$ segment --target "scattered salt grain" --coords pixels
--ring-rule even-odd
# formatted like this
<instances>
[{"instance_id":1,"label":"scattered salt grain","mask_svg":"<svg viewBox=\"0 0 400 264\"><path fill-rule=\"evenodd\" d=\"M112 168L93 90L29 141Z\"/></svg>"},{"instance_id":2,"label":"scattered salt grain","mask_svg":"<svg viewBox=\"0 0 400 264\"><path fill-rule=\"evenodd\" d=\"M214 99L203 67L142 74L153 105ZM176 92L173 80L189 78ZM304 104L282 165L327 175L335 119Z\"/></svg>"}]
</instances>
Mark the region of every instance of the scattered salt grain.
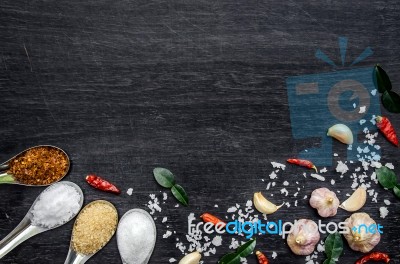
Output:
<instances>
[{"instance_id":1,"label":"scattered salt grain","mask_svg":"<svg viewBox=\"0 0 400 264\"><path fill-rule=\"evenodd\" d=\"M288 181L284 181L283 184L284 186L288 186L289 184L289 182Z\"/></svg>"},{"instance_id":2,"label":"scattered salt grain","mask_svg":"<svg viewBox=\"0 0 400 264\"><path fill-rule=\"evenodd\" d=\"M218 236L218 235L214 237L212 241L212 243L214 246L218 246L217 247L222 245L222 240L221 236Z\"/></svg>"},{"instance_id":3,"label":"scattered salt grain","mask_svg":"<svg viewBox=\"0 0 400 264\"><path fill-rule=\"evenodd\" d=\"M166 230L166 232L163 236L164 239L170 237L172 234L172 232L168 230L167 232Z\"/></svg>"},{"instance_id":4,"label":"scattered salt grain","mask_svg":"<svg viewBox=\"0 0 400 264\"><path fill-rule=\"evenodd\" d=\"M163 195L163 200L167 200L168 196L167 193L164 192Z\"/></svg>"},{"instance_id":5,"label":"scattered salt grain","mask_svg":"<svg viewBox=\"0 0 400 264\"><path fill-rule=\"evenodd\" d=\"M325 177L322 176L318 174L313 174L312 172L311 177L312 177L321 181L325 181Z\"/></svg>"},{"instance_id":6,"label":"scattered salt grain","mask_svg":"<svg viewBox=\"0 0 400 264\"><path fill-rule=\"evenodd\" d=\"M169 261L171 263L178 261L174 258L170 258Z\"/></svg>"},{"instance_id":7,"label":"scattered salt grain","mask_svg":"<svg viewBox=\"0 0 400 264\"><path fill-rule=\"evenodd\" d=\"M133 188L129 188L127 191L127 193L130 197L131 196L133 192Z\"/></svg>"},{"instance_id":8,"label":"scattered salt grain","mask_svg":"<svg viewBox=\"0 0 400 264\"><path fill-rule=\"evenodd\" d=\"M390 205L391 203L389 200L385 199L384 202L386 205Z\"/></svg>"},{"instance_id":9,"label":"scattered salt grain","mask_svg":"<svg viewBox=\"0 0 400 264\"><path fill-rule=\"evenodd\" d=\"M366 106L361 106L359 111L360 115L361 113L365 113L366 109Z\"/></svg>"},{"instance_id":10,"label":"scattered salt grain","mask_svg":"<svg viewBox=\"0 0 400 264\"><path fill-rule=\"evenodd\" d=\"M281 194L285 194L286 197L288 194L288 192L286 188L283 188L280 190Z\"/></svg>"},{"instance_id":11,"label":"scattered salt grain","mask_svg":"<svg viewBox=\"0 0 400 264\"><path fill-rule=\"evenodd\" d=\"M273 250L271 258L272 257L274 259L277 257L277 253L274 251Z\"/></svg>"},{"instance_id":12,"label":"scattered salt grain","mask_svg":"<svg viewBox=\"0 0 400 264\"><path fill-rule=\"evenodd\" d=\"M387 207L380 207L379 209L380 213L380 217L383 218L384 218L388 215L389 211L388 211Z\"/></svg>"},{"instance_id":13,"label":"scattered salt grain","mask_svg":"<svg viewBox=\"0 0 400 264\"><path fill-rule=\"evenodd\" d=\"M163 217L162 222L163 223L167 222L167 217Z\"/></svg>"},{"instance_id":14,"label":"scattered salt grain","mask_svg":"<svg viewBox=\"0 0 400 264\"><path fill-rule=\"evenodd\" d=\"M331 179L331 185L335 185L335 180L333 179Z\"/></svg>"},{"instance_id":15,"label":"scattered salt grain","mask_svg":"<svg viewBox=\"0 0 400 264\"><path fill-rule=\"evenodd\" d=\"M349 169L347 165L341 161L338 161L337 168L336 166L336 171L342 174L345 174Z\"/></svg>"},{"instance_id":16,"label":"scattered salt grain","mask_svg":"<svg viewBox=\"0 0 400 264\"><path fill-rule=\"evenodd\" d=\"M319 173L323 173L327 172L327 168L325 167L319 171L321 172Z\"/></svg>"},{"instance_id":17,"label":"scattered salt grain","mask_svg":"<svg viewBox=\"0 0 400 264\"><path fill-rule=\"evenodd\" d=\"M384 165L388 168L393 170L394 168L393 164L391 163L387 163Z\"/></svg>"},{"instance_id":18,"label":"scattered salt grain","mask_svg":"<svg viewBox=\"0 0 400 264\"><path fill-rule=\"evenodd\" d=\"M373 89L371 92L372 95L375 96L377 92L377 89Z\"/></svg>"},{"instance_id":19,"label":"scattered salt grain","mask_svg":"<svg viewBox=\"0 0 400 264\"><path fill-rule=\"evenodd\" d=\"M272 164L273 168L277 168L280 169L285 170L286 166L286 165L279 163L275 162L271 162L271 166Z\"/></svg>"}]
</instances>

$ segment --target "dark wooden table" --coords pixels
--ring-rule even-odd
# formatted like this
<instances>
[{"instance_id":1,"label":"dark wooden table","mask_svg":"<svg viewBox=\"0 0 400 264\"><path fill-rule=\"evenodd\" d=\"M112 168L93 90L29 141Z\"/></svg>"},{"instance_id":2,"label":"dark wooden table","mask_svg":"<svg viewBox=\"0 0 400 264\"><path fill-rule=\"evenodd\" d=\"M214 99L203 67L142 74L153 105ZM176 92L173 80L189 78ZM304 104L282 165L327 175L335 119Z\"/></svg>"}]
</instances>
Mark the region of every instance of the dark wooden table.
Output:
<instances>
[{"instance_id":1,"label":"dark wooden table","mask_svg":"<svg viewBox=\"0 0 400 264\"><path fill-rule=\"evenodd\" d=\"M395 90L399 93L400 75L400 6L398 1L212 1L129 1L125 0L43 1L2 0L0 4L0 160L4 161L28 147L40 144L52 144L67 150L72 161L71 171L65 179L76 183L83 189L86 203L98 199L105 199L115 204L121 217L127 210L137 207L147 209L149 194L164 191L153 179L152 169L157 166L169 168L188 192L191 206L174 208L176 203L170 195L161 212L155 214L158 234L156 247L150 263L167 263L170 258L181 259L181 252L175 247L176 237L186 244L187 218L192 211L197 217L206 210L225 217L227 208L238 203L243 207L256 191L266 191L272 161L285 162L286 158L296 155L307 143L292 138L286 82L287 77L346 69L340 66L336 69L314 57L315 51L320 47L337 65L341 65L337 41L340 36L349 38L346 66L369 45L375 53L354 67L370 67L380 62L390 75ZM64 226L26 241L2 259L0 263L62 263L66 257L73 221ZM375 185L379 193L377 205L369 200L363 210L384 226L385 233L376 249L389 252L397 264L400 258L399 201L389 192ZM44 189L2 185L0 189L0 237L6 236L21 220L37 196ZM353 181L347 177L340 181L333 165L325 176L338 179L336 185L302 177L302 169L290 166L276 180L279 187L270 189L275 201L295 201L280 194L283 181L300 181L302 196L321 186L343 191L337 196L343 201ZM304 258L291 254L285 240L272 236L260 236L256 246L270 256L274 250L279 256L270 263L305 263ZM300 218L319 219L315 211L308 206L308 201L300 199L297 207L283 208L270 218L290 221ZM106 176L122 189L122 194L118 196L97 191L86 184L83 177L91 171ZM108 245L87 263L121 263L115 237ZM378 141L382 148L382 162L392 162L400 175L399 151L379 136ZM213 256L204 258L205 263L214 263L227 252L231 237L224 234L222 245ZM352 251L345 242L344 254L338 263L352 263L362 254ZM389 215L384 219L379 218L379 209L385 199L390 200ZM400 132L400 115L387 113L382 107L382 113L389 117ZM332 221L343 221L350 214L340 210ZM335 143L334 148L343 160L343 146ZM177 233L166 239L161 238L168 229ZM292 195L296 191L296 183L286 187ZM256 263L255 256L250 256L247 263ZM134 188L132 196L125 194L128 188ZM167 224L160 223L163 216L169 217ZM317 258L320 264L325 258L321 252Z\"/></svg>"}]
</instances>

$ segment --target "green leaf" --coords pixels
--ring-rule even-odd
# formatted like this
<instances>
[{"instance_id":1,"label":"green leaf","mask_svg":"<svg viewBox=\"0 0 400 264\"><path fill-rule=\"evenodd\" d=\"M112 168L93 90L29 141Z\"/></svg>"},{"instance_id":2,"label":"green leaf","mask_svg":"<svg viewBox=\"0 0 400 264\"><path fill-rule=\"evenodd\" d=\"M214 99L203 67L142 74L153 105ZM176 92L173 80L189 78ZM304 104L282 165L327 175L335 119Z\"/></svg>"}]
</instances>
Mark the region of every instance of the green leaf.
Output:
<instances>
[{"instance_id":1,"label":"green leaf","mask_svg":"<svg viewBox=\"0 0 400 264\"><path fill-rule=\"evenodd\" d=\"M174 176L170 170L163 168L155 168L153 171L154 176L157 182L162 186L166 188L170 188L174 186L175 185L175 181Z\"/></svg>"},{"instance_id":2,"label":"green leaf","mask_svg":"<svg viewBox=\"0 0 400 264\"><path fill-rule=\"evenodd\" d=\"M343 241L341 236L340 233L335 233L333 234L329 234L325 241L325 253L327 256L327 260L324 261L324 264L334 264L339 258L342 253L343 249Z\"/></svg>"},{"instance_id":3,"label":"green leaf","mask_svg":"<svg viewBox=\"0 0 400 264\"><path fill-rule=\"evenodd\" d=\"M381 98L383 106L390 112L395 113L400 113L400 97L397 93L390 91L385 91L382 96Z\"/></svg>"},{"instance_id":4,"label":"green leaf","mask_svg":"<svg viewBox=\"0 0 400 264\"><path fill-rule=\"evenodd\" d=\"M256 239L252 239L247 242L238 248L237 249L234 253L229 253L223 256L218 262L220 264L240 264L240 260L241 256L242 258L246 257L252 253L256 245Z\"/></svg>"},{"instance_id":5,"label":"green leaf","mask_svg":"<svg viewBox=\"0 0 400 264\"><path fill-rule=\"evenodd\" d=\"M376 65L374 69L374 80L376 83L378 90L380 93L384 93L385 91L389 91L392 89L392 85L389 77L385 71L378 65Z\"/></svg>"},{"instance_id":6,"label":"green leaf","mask_svg":"<svg viewBox=\"0 0 400 264\"><path fill-rule=\"evenodd\" d=\"M187 193L186 192L183 188L183 187L177 184L175 184L172 188L171 190L173 195L174 195L177 200L185 206L187 206L189 202L188 199Z\"/></svg>"},{"instance_id":7,"label":"green leaf","mask_svg":"<svg viewBox=\"0 0 400 264\"><path fill-rule=\"evenodd\" d=\"M376 169L376 171L377 177L380 184L385 188L391 189L395 187L397 183L397 178L393 170L390 169L385 166L380 167L382 168Z\"/></svg>"},{"instance_id":8,"label":"green leaf","mask_svg":"<svg viewBox=\"0 0 400 264\"><path fill-rule=\"evenodd\" d=\"M400 200L400 185L396 185L393 189L394 192L398 199L399 198Z\"/></svg>"}]
</instances>

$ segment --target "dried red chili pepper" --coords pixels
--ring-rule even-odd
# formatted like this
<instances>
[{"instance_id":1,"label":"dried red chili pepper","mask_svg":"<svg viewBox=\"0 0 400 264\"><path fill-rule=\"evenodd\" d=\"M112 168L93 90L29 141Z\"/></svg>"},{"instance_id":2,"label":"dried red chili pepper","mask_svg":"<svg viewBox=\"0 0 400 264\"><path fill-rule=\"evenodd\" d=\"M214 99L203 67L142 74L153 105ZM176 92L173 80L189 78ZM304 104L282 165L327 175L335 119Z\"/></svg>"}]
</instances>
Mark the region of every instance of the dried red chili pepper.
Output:
<instances>
[{"instance_id":1,"label":"dried red chili pepper","mask_svg":"<svg viewBox=\"0 0 400 264\"><path fill-rule=\"evenodd\" d=\"M397 146L398 146L398 139L395 132L394 128L388 118L386 117L377 116L376 119L376 124L377 126L386 138L392 143Z\"/></svg>"},{"instance_id":2,"label":"dried red chili pepper","mask_svg":"<svg viewBox=\"0 0 400 264\"><path fill-rule=\"evenodd\" d=\"M220 224L217 226L221 226L221 228L226 226L226 223L217 217L213 215L208 213L205 213L200 216L204 222L210 222L214 224L215 225Z\"/></svg>"},{"instance_id":3,"label":"dried red chili pepper","mask_svg":"<svg viewBox=\"0 0 400 264\"><path fill-rule=\"evenodd\" d=\"M100 190L117 194L120 194L120 191L116 186L100 177L95 175L88 175L87 177L86 175L86 180L89 184L95 188Z\"/></svg>"},{"instance_id":4,"label":"dried red chili pepper","mask_svg":"<svg viewBox=\"0 0 400 264\"><path fill-rule=\"evenodd\" d=\"M355 264L363 264L371 260L372 261L384 261L385 263L389 263L390 259L388 255L384 253L380 252L373 252L369 254L364 256L355 262Z\"/></svg>"},{"instance_id":5,"label":"dried red chili pepper","mask_svg":"<svg viewBox=\"0 0 400 264\"><path fill-rule=\"evenodd\" d=\"M258 251L255 252L255 253L257 257L258 261L259 264L269 264L269 262L267 258L262 252Z\"/></svg>"},{"instance_id":6,"label":"dried red chili pepper","mask_svg":"<svg viewBox=\"0 0 400 264\"><path fill-rule=\"evenodd\" d=\"M314 169L317 173L318 171L316 167L311 161L299 159L288 159L287 162L298 165L304 167L312 169Z\"/></svg>"}]
</instances>

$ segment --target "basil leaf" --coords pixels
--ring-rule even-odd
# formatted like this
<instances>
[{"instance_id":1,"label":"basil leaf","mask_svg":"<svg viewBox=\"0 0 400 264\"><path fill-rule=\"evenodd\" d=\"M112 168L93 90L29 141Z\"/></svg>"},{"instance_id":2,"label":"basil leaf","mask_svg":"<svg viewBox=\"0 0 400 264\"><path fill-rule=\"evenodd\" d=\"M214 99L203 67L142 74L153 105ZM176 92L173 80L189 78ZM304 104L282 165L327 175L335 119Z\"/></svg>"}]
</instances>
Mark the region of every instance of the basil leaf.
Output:
<instances>
[{"instance_id":1,"label":"basil leaf","mask_svg":"<svg viewBox=\"0 0 400 264\"><path fill-rule=\"evenodd\" d=\"M395 113L400 113L400 97L397 93L390 91L385 91L382 96L381 98L383 106L390 112Z\"/></svg>"},{"instance_id":2,"label":"basil leaf","mask_svg":"<svg viewBox=\"0 0 400 264\"><path fill-rule=\"evenodd\" d=\"M255 247L256 243L256 239L251 239L249 241L237 248L235 252L224 255L218 262L220 264L240 264L240 259L242 256L242 258L246 257L252 253Z\"/></svg>"},{"instance_id":3,"label":"basil leaf","mask_svg":"<svg viewBox=\"0 0 400 264\"><path fill-rule=\"evenodd\" d=\"M392 85L388 75L387 74L379 65L376 65L374 69L374 80L376 83L377 88L380 93L384 93L385 91L389 91L392 89Z\"/></svg>"},{"instance_id":4,"label":"basil leaf","mask_svg":"<svg viewBox=\"0 0 400 264\"><path fill-rule=\"evenodd\" d=\"M170 170L163 168L156 168L153 170L153 174L157 182L157 183L166 188L170 188L174 186L175 182L174 176Z\"/></svg>"},{"instance_id":5,"label":"basil leaf","mask_svg":"<svg viewBox=\"0 0 400 264\"><path fill-rule=\"evenodd\" d=\"M172 188L171 190L173 195L174 195L177 200L185 206L187 206L189 201L188 202L188 197L186 192L183 188L183 187L177 184L175 184Z\"/></svg>"},{"instance_id":6,"label":"basil leaf","mask_svg":"<svg viewBox=\"0 0 400 264\"><path fill-rule=\"evenodd\" d=\"M393 170L390 169L385 166L380 167L382 168L376 169L376 171L377 177L380 184L385 188L391 189L395 187L397 183L397 178Z\"/></svg>"},{"instance_id":7,"label":"basil leaf","mask_svg":"<svg viewBox=\"0 0 400 264\"><path fill-rule=\"evenodd\" d=\"M397 197L398 198L400 199L400 185L396 185L393 189L394 193Z\"/></svg>"},{"instance_id":8,"label":"basil leaf","mask_svg":"<svg viewBox=\"0 0 400 264\"><path fill-rule=\"evenodd\" d=\"M334 264L338 259L342 253L343 249L343 241L341 236L340 233L329 234L325 241L325 255L326 253L328 259L324 261L324 264Z\"/></svg>"}]
</instances>

